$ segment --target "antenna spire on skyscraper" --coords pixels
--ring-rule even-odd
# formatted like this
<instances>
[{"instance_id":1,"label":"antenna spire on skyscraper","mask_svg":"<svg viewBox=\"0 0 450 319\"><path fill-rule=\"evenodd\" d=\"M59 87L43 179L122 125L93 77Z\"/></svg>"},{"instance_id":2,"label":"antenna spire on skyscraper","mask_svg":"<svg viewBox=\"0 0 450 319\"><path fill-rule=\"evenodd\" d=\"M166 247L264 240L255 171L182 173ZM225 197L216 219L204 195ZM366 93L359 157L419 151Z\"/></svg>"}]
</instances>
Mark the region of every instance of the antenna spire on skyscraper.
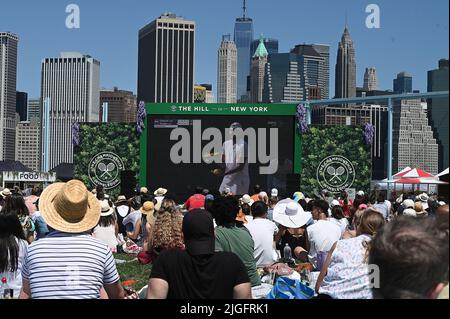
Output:
<instances>
[{"instance_id":1,"label":"antenna spire on skyscraper","mask_svg":"<svg viewBox=\"0 0 450 319\"><path fill-rule=\"evenodd\" d=\"M245 20L246 16L247 7L246 4L246 0L243 0L243 17Z\"/></svg>"}]
</instances>

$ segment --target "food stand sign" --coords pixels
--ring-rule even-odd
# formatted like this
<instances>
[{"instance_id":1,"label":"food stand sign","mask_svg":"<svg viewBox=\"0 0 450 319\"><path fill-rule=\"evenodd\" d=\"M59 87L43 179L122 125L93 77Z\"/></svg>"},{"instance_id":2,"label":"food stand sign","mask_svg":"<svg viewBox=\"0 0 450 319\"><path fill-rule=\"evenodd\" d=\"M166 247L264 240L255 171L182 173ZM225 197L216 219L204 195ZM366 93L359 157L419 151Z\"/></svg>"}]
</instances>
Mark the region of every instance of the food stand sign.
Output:
<instances>
[{"instance_id":1,"label":"food stand sign","mask_svg":"<svg viewBox=\"0 0 450 319\"><path fill-rule=\"evenodd\" d=\"M56 181L56 173L31 172L3 172L3 183L10 182L31 182L52 183Z\"/></svg>"}]
</instances>

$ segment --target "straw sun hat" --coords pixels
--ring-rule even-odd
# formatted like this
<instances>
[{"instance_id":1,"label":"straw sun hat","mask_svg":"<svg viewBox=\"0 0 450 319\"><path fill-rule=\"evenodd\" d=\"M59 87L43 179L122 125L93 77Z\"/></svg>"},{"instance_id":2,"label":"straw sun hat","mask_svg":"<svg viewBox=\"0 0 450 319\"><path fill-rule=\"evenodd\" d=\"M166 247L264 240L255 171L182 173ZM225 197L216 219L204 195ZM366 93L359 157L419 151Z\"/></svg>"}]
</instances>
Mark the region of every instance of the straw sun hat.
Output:
<instances>
[{"instance_id":1,"label":"straw sun hat","mask_svg":"<svg viewBox=\"0 0 450 319\"><path fill-rule=\"evenodd\" d=\"M73 180L67 183L55 183L46 188L41 195L39 203L40 212L47 224L54 229L60 231L68 233L82 233L92 229L98 224L100 218L101 208L101 204L93 194L87 190L86 186L81 181Z\"/></svg>"}]
</instances>

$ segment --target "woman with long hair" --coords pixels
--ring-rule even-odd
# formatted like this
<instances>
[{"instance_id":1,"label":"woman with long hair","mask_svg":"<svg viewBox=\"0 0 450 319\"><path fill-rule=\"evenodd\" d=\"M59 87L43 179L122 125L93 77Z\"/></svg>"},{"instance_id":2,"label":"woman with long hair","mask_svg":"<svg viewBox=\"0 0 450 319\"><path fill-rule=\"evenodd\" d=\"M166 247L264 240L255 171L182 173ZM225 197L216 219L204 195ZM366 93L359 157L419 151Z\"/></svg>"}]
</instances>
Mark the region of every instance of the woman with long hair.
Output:
<instances>
[{"instance_id":1,"label":"woman with long hair","mask_svg":"<svg viewBox=\"0 0 450 319\"><path fill-rule=\"evenodd\" d=\"M30 244L34 239L35 225L30 215L24 199L22 195L18 193L14 193L10 196L6 197L5 202L5 206L2 208L2 212L8 213L12 212L16 213L18 217L24 233L25 238Z\"/></svg>"},{"instance_id":2,"label":"woman with long hair","mask_svg":"<svg viewBox=\"0 0 450 319\"><path fill-rule=\"evenodd\" d=\"M372 209L367 209L362 215L357 226L356 237L348 239L339 240L331 249L321 271L316 284L316 292L322 295L326 295L334 299L372 299L373 296L369 274L368 255L371 240L384 225L385 221L382 214Z\"/></svg>"},{"instance_id":3,"label":"woman with long hair","mask_svg":"<svg viewBox=\"0 0 450 319\"><path fill-rule=\"evenodd\" d=\"M152 228L148 233L148 242L147 240L148 253L151 257L151 261L154 261L163 250L178 249L182 250L185 249L182 229L183 215L176 207L175 201L165 198L162 203L161 207L156 216L156 219Z\"/></svg>"},{"instance_id":4,"label":"woman with long hair","mask_svg":"<svg viewBox=\"0 0 450 319\"><path fill-rule=\"evenodd\" d=\"M8 287L13 290L13 294L14 298L18 298L22 285L22 278L21 273L25 255L28 244L25 239L21 224L18 218L18 215L16 211L2 211L0 214L0 278L5 278L7 282Z\"/></svg>"}]
</instances>

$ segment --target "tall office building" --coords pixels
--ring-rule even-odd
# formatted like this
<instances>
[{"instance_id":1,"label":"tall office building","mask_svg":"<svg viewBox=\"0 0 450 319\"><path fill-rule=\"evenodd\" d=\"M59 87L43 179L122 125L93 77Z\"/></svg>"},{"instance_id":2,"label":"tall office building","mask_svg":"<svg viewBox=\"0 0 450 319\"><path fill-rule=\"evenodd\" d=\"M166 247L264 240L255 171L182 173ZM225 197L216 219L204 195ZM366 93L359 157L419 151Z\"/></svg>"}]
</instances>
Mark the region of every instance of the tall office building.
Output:
<instances>
[{"instance_id":1,"label":"tall office building","mask_svg":"<svg viewBox=\"0 0 450 319\"><path fill-rule=\"evenodd\" d=\"M428 116L432 127L438 140L439 148L439 170L441 171L445 169L449 166L449 100L447 96L446 98L434 98L428 101ZM449 59L441 59L439 62L439 68L434 70L428 71L428 92L443 91L449 91Z\"/></svg>"},{"instance_id":2,"label":"tall office building","mask_svg":"<svg viewBox=\"0 0 450 319\"><path fill-rule=\"evenodd\" d=\"M291 51L291 53L295 53L301 57L301 76L302 86L304 90L306 99L327 99L329 96L329 46L317 44L302 44L296 46Z\"/></svg>"},{"instance_id":3,"label":"tall office building","mask_svg":"<svg viewBox=\"0 0 450 319\"><path fill-rule=\"evenodd\" d=\"M412 84L412 75L406 72L402 72L398 74L396 80L395 78L393 82L394 84L394 93L397 94L413 93Z\"/></svg>"},{"instance_id":4,"label":"tall office building","mask_svg":"<svg viewBox=\"0 0 450 319\"><path fill-rule=\"evenodd\" d=\"M105 111L103 107L104 103L107 103L107 122L124 123L132 123L136 121L137 103L137 98L131 91L119 90L116 86L111 90L100 90L100 111L99 122L103 117L103 112Z\"/></svg>"},{"instance_id":5,"label":"tall office building","mask_svg":"<svg viewBox=\"0 0 450 319\"><path fill-rule=\"evenodd\" d=\"M367 91L374 91L378 90L378 83L376 69L372 67L368 67L370 68L366 68L364 76L364 82L363 89Z\"/></svg>"},{"instance_id":6,"label":"tall office building","mask_svg":"<svg viewBox=\"0 0 450 319\"><path fill-rule=\"evenodd\" d=\"M237 97L238 101L244 100L248 100L247 93L247 86L248 77L250 74L251 50L250 52L251 43L254 39L253 34L253 20L245 15L247 14L246 0L243 0L243 16L236 19L234 31L234 41L236 45L237 49Z\"/></svg>"},{"instance_id":7,"label":"tall office building","mask_svg":"<svg viewBox=\"0 0 450 319\"><path fill-rule=\"evenodd\" d=\"M16 112L16 92L17 70L17 51L19 38L15 34L7 32L0 32L0 161L7 160L14 160L15 154L15 144Z\"/></svg>"},{"instance_id":8,"label":"tall office building","mask_svg":"<svg viewBox=\"0 0 450 319\"><path fill-rule=\"evenodd\" d=\"M28 111L27 113L28 103L28 94L25 92L21 92L17 91L16 94L16 112L19 116L20 117L20 121L26 121L27 119Z\"/></svg>"},{"instance_id":9,"label":"tall office building","mask_svg":"<svg viewBox=\"0 0 450 319\"><path fill-rule=\"evenodd\" d=\"M402 100L397 103L394 109L394 121L393 136L394 140L393 159L393 169L395 173L407 167L416 167L435 175L438 174L438 145L433 135L433 131L431 127L428 123L427 115L420 99L412 99L408 100Z\"/></svg>"},{"instance_id":10,"label":"tall office building","mask_svg":"<svg viewBox=\"0 0 450 319\"><path fill-rule=\"evenodd\" d=\"M40 171L40 135L41 131L39 119L34 117L31 121L22 121L17 124L16 133L15 160L20 162L34 171Z\"/></svg>"},{"instance_id":11,"label":"tall office building","mask_svg":"<svg viewBox=\"0 0 450 319\"><path fill-rule=\"evenodd\" d=\"M218 74L217 91L218 103L237 103L237 49L235 43L231 39L231 35L224 35L218 52Z\"/></svg>"},{"instance_id":12,"label":"tall office building","mask_svg":"<svg viewBox=\"0 0 450 319\"><path fill-rule=\"evenodd\" d=\"M41 137L42 158L41 163L43 172L49 171L62 163L73 163L72 127L74 123L87 122L98 122L99 118L100 86L100 62L90 56L75 52L61 53L59 58L45 58L42 62L41 92L43 109L41 117L42 128Z\"/></svg>"},{"instance_id":13,"label":"tall office building","mask_svg":"<svg viewBox=\"0 0 450 319\"><path fill-rule=\"evenodd\" d=\"M40 122L41 116L41 100L39 99L30 99L28 100L27 115L27 119L28 121L32 121L33 118L37 118Z\"/></svg>"},{"instance_id":14,"label":"tall office building","mask_svg":"<svg viewBox=\"0 0 450 319\"><path fill-rule=\"evenodd\" d=\"M269 38L265 38L264 40L264 44L268 54L272 54L279 53L279 42L277 39ZM260 39L256 39L251 42L250 53L250 62L253 57L254 54L260 43Z\"/></svg>"},{"instance_id":15,"label":"tall office building","mask_svg":"<svg viewBox=\"0 0 450 319\"><path fill-rule=\"evenodd\" d=\"M355 51L351 37L347 27L346 26L338 47L338 51L336 67L335 88L336 88L335 97L338 98L347 98L356 97L356 62Z\"/></svg>"},{"instance_id":16,"label":"tall office building","mask_svg":"<svg viewBox=\"0 0 450 319\"><path fill-rule=\"evenodd\" d=\"M252 58L251 71L250 96L250 102L255 103L261 103L262 99L264 83L265 73L265 67L267 63L267 59L269 54L265 46L263 37L261 37L259 46L257 48Z\"/></svg>"},{"instance_id":17,"label":"tall office building","mask_svg":"<svg viewBox=\"0 0 450 319\"><path fill-rule=\"evenodd\" d=\"M289 53L269 54L266 66L266 74L264 82L263 97L263 102L272 103L297 102L308 99L321 99L328 98L329 90L329 71L327 67L329 64L329 47L325 45L307 44L298 45Z\"/></svg>"},{"instance_id":18,"label":"tall office building","mask_svg":"<svg viewBox=\"0 0 450 319\"><path fill-rule=\"evenodd\" d=\"M144 27L139 32L138 82L138 100L153 103L193 103L194 89L195 55L195 22L184 20L183 18L171 13L166 13Z\"/></svg>"}]
</instances>

